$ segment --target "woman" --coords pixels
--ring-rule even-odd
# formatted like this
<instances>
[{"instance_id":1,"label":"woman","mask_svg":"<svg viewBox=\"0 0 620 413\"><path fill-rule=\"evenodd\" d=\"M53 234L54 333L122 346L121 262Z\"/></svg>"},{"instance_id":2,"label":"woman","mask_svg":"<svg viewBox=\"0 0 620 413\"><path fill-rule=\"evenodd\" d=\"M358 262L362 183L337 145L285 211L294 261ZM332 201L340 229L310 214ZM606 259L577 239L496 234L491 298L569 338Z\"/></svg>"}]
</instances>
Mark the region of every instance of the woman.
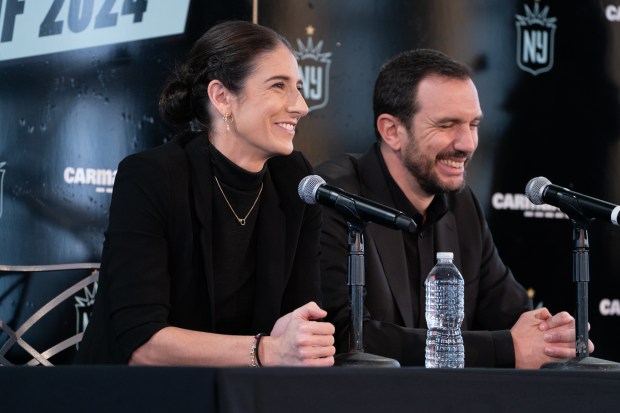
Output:
<instances>
[{"instance_id":1,"label":"woman","mask_svg":"<svg viewBox=\"0 0 620 413\"><path fill-rule=\"evenodd\" d=\"M99 287L93 313L76 358L76 363L108 363L229 366L290 365L332 366L334 325L318 321L327 314L313 302L319 298L319 235L321 219L319 207L304 205L295 192L300 179L312 172L309 163L300 153L292 152L296 123L309 111L299 90L301 83L297 63L286 40L268 28L241 21L217 24L194 44L186 63L178 67L161 92L160 111L165 120L180 127L181 132L168 144L127 157L118 167L104 246Z\"/></svg>"}]
</instances>

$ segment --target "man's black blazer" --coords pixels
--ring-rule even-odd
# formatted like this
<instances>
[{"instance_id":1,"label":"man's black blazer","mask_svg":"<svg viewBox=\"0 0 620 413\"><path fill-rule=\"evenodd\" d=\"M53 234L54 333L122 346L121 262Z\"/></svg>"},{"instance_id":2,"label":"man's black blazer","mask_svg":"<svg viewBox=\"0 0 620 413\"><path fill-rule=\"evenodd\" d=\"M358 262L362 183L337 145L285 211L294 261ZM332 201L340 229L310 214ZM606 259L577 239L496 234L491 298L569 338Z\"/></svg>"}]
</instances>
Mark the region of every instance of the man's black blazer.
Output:
<instances>
[{"instance_id":1,"label":"man's black blazer","mask_svg":"<svg viewBox=\"0 0 620 413\"><path fill-rule=\"evenodd\" d=\"M364 231L365 263L365 312L363 328L364 347L367 352L397 359L402 365L423 365L426 335L424 313L424 279L434 264L436 251L454 251L456 265L462 273L465 283L465 318L462 326L465 349L465 366L470 367L514 367L514 348L509 330L523 312L531 309L531 301L523 288L500 259L479 203L470 188L466 187L461 193L446 195L450 210L435 223L419 235L419 251L421 274L419 299L412 303L410 282L407 270L405 245L402 232L370 223ZM321 273L324 307L328 312L327 320L335 324L338 353L348 351L349 308L347 280L348 228L343 218L333 209L324 207L323 216ZM378 150L374 147L361 157L343 155L314 168L329 184L389 206L394 206L389 186L380 163Z\"/></svg>"}]
</instances>

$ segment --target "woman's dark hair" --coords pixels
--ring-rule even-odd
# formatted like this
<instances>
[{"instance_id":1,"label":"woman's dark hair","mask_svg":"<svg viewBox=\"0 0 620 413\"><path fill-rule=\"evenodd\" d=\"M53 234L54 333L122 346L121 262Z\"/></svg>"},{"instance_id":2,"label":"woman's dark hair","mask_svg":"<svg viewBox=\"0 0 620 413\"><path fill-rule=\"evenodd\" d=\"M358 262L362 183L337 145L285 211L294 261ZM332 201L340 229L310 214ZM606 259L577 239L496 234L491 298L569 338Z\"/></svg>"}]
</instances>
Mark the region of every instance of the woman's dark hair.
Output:
<instances>
[{"instance_id":1,"label":"woman's dark hair","mask_svg":"<svg viewBox=\"0 0 620 413\"><path fill-rule=\"evenodd\" d=\"M245 21L229 21L215 25L196 41L189 53L186 62L177 66L165 84L159 98L159 110L163 120L172 125L182 128L209 131L211 126L209 111L208 84L217 78L228 90L236 94L242 90L246 79L252 73L258 57L275 49L281 45L291 48L287 40L271 29Z\"/></svg>"},{"instance_id":2,"label":"woman's dark hair","mask_svg":"<svg viewBox=\"0 0 620 413\"><path fill-rule=\"evenodd\" d=\"M418 111L417 93L420 82L427 77L434 75L462 80L471 78L472 74L471 69L464 64L436 50L428 49L414 49L400 54L384 64L375 83L373 101L374 120L376 137L379 142L381 138L376 126L377 118L382 114L391 114L404 123L408 130L411 126L413 117Z\"/></svg>"}]
</instances>

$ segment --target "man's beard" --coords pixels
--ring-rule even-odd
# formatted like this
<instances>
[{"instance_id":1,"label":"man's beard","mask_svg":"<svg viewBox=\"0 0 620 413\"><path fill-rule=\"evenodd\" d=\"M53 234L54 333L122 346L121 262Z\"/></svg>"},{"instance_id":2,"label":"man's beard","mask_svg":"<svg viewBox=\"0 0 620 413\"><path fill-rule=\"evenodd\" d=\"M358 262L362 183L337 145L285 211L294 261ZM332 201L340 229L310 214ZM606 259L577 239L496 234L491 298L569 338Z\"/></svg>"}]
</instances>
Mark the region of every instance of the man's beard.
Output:
<instances>
[{"instance_id":1,"label":"man's beard","mask_svg":"<svg viewBox=\"0 0 620 413\"><path fill-rule=\"evenodd\" d=\"M404 164L407 169L414 177L422 189L429 195L435 195L445 193L459 192L464 188L465 184L466 171L461 184L457 187L443 183L437 175L434 169L436 159L455 157L466 157L465 168L472 156L472 153L458 151L444 152L437 155L437 158L430 159L421 151L414 136L410 132L409 137L409 141L405 148L404 159Z\"/></svg>"}]
</instances>

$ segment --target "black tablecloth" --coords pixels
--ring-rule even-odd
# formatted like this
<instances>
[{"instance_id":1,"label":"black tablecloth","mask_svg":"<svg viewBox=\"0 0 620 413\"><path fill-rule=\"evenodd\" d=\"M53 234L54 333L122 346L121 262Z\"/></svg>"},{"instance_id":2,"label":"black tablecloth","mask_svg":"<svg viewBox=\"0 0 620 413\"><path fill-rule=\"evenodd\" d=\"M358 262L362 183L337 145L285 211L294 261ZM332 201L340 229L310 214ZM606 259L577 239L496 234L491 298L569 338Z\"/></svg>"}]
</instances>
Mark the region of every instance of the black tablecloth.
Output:
<instances>
[{"instance_id":1,"label":"black tablecloth","mask_svg":"<svg viewBox=\"0 0 620 413\"><path fill-rule=\"evenodd\" d=\"M147 412L372 412L398 411L419 412L513 412L534 411L539 412L620 411L620 372L565 371L549 370L527 371L500 369L429 370L422 368L371 369L367 368L265 368L259 369L235 368L130 367L120 366L62 366L58 367L0 367L0 412L28 411Z\"/></svg>"}]
</instances>

